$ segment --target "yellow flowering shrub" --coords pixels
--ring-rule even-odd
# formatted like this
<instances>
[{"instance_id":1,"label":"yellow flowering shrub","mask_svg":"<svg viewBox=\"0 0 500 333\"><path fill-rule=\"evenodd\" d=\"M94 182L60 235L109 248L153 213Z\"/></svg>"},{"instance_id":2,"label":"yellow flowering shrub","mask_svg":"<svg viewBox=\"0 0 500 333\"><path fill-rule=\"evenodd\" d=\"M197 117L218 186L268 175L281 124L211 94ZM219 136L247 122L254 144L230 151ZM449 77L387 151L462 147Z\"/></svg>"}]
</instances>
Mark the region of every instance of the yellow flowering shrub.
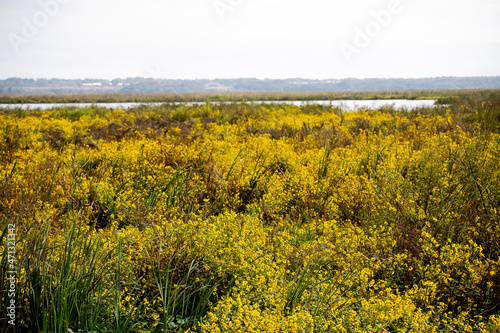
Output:
<instances>
[{"instance_id":1,"label":"yellow flowering shrub","mask_svg":"<svg viewBox=\"0 0 500 333\"><path fill-rule=\"evenodd\" d=\"M486 124L499 105L483 103L481 107L457 105L412 111L396 111L388 108L347 112L329 106L223 104L192 106L145 106L127 111L98 108L66 108L44 111L0 112L0 219L2 226L15 223L17 236L18 305L19 331L72 331L213 332L490 332L499 330L500 269L499 252L500 162L498 130ZM2 292L0 326L7 327L6 294ZM5 234L1 237L2 282L6 275Z\"/></svg>"}]
</instances>

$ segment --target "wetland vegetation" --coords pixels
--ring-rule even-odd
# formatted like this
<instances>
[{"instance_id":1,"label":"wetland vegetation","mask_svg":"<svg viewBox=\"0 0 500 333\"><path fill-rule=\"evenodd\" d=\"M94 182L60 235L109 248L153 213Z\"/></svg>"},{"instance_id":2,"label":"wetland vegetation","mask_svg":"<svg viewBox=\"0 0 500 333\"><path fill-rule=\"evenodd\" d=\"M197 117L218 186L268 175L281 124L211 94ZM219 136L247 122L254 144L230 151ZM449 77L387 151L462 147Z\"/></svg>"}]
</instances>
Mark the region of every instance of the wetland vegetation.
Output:
<instances>
[{"instance_id":1,"label":"wetland vegetation","mask_svg":"<svg viewBox=\"0 0 500 333\"><path fill-rule=\"evenodd\" d=\"M437 97L445 104L406 111L386 107L348 112L331 106L229 103L194 105L145 105L125 110L92 107L45 110L0 109L0 283L0 329L7 332L187 332L499 332L500 328L500 94L498 90L451 92L383 92L384 98L410 98ZM7 309L9 298L5 289L10 268L7 253L8 225L16 225L16 326L8 325ZM359 99L376 97L369 92L353 93ZM41 102L38 95L12 100ZM163 96L150 95L149 101L165 101ZM97 96L88 96L86 101L101 102ZM344 93L332 93L329 97L342 98ZM299 94L289 94L282 98L300 98ZM64 102L83 102L69 97ZM192 99L208 97L197 94Z\"/></svg>"}]
</instances>

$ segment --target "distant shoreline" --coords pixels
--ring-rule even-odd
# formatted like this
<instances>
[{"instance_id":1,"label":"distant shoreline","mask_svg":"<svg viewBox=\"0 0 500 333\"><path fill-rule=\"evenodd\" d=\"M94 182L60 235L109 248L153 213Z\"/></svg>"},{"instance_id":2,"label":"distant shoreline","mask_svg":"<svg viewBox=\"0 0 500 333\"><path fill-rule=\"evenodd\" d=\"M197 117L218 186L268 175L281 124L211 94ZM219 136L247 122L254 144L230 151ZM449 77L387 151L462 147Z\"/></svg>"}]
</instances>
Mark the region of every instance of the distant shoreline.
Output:
<instances>
[{"instance_id":1,"label":"distant shoreline","mask_svg":"<svg viewBox=\"0 0 500 333\"><path fill-rule=\"evenodd\" d=\"M208 94L201 97L220 98L236 98L241 97L246 100L254 97L249 93L256 93L261 94L270 93L274 96L284 94L284 98L308 98L300 95L309 94L314 95L309 99L315 99L318 94L327 99L336 98L351 98L342 95L357 92L413 91L453 89L500 89L500 76L475 76L473 77L444 77L422 78L374 78L358 79L354 78L336 79L306 79L302 78L274 79L241 78L231 79L160 79L139 77L108 80L91 78L81 79L60 79L56 78L44 79L9 78L0 81L0 95L16 96L21 95L75 95L152 94L151 97L158 98L158 94L166 94L159 97L175 101L186 101L186 96L199 100L200 94ZM337 92L342 94L338 97ZM331 92L335 92L333 97Z\"/></svg>"}]
</instances>

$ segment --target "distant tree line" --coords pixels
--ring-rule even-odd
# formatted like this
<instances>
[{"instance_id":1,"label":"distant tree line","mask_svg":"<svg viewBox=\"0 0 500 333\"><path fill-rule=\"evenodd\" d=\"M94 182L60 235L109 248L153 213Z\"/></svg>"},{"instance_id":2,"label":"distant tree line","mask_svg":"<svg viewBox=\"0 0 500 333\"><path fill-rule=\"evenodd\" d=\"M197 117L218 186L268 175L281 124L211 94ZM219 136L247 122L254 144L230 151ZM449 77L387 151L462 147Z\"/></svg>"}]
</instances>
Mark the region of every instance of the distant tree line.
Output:
<instances>
[{"instance_id":1,"label":"distant tree line","mask_svg":"<svg viewBox=\"0 0 500 333\"><path fill-rule=\"evenodd\" d=\"M82 94L137 93L168 93L221 92L271 92L354 91L414 90L427 89L477 89L500 88L500 76L492 76L490 77L443 77L412 79L382 79L378 78L360 79L356 78L319 80L297 78L283 79L260 79L250 78L228 79L218 79L210 80L206 79L186 80L140 78L142 77L109 80L97 79L44 79L9 78L0 81L0 95L23 94Z\"/></svg>"}]
</instances>

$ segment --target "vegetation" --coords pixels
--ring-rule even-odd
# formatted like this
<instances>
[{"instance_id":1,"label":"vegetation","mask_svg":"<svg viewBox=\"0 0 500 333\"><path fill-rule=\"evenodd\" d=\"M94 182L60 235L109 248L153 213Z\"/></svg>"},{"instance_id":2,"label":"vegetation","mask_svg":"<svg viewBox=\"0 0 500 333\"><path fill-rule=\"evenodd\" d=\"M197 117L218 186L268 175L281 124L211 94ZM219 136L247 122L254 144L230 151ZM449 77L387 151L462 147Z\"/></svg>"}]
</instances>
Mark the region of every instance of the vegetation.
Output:
<instances>
[{"instance_id":1,"label":"vegetation","mask_svg":"<svg viewBox=\"0 0 500 333\"><path fill-rule=\"evenodd\" d=\"M138 102L149 103L158 102L165 103L188 102L231 102L254 101L286 101L299 100L303 101L326 100L368 100L391 99L438 99L444 103L458 99L464 98L484 100L499 93L500 89L473 89L469 90L430 90L366 91L322 92L244 92L238 93L234 92L222 93L172 93L150 94L123 94L45 95L0 95L0 103L11 104L50 103L102 103L125 102Z\"/></svg>"},{"instance_id":2,"label":"vegetation","mask_svg":"<svg viewBox=\"0 0 500 333\"><path fill-rule=\"evenodd\" d=\"M125 110L98 108L60 108L47 111L2 109L0 113L0 235L1 253L0 330L7 332L288 332L491 332L500 331L500 150L500 93L495 92L448 97L448 105L409 111L387 108L350 112L324 105L267 105L227 103L191 106L166 104ZM16 326L9 325L6 308L10 300L5 288L10 269L7 254L7 225L16 224Z\"/></svg>"}]
</instances>

